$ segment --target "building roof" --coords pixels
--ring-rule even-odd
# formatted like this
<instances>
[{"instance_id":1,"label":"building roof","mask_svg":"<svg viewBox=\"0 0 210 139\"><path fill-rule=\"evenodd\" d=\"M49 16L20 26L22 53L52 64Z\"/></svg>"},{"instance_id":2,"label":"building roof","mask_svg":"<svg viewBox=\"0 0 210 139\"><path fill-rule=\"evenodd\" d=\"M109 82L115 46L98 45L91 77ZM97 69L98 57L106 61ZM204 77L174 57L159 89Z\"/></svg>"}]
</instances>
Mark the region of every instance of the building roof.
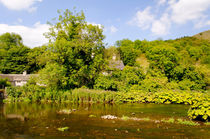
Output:
<instances>
[{"instance_id":1,"label":"building roof","mask_svg":"<svg viewBox=\"0 0 210 139\"><path fill-rule=\"evenodd\" d=\"M8 78L10 82L15 81L28 81L31 75L31 74L26 75L20 74L0 74L0 77L3 78Z\"/></svg>"},{"instance_id":2,"label":"building roof","mask_svg":"<svg viewBox=\"0 0 210 139\"><path fill-rule=\"evenodd\" d=\"M124 66L123 62L121 61L123 60L113 60L109 61L109 68L116 69L118 69L123 70Z\"/></svg>"}]
</instances>

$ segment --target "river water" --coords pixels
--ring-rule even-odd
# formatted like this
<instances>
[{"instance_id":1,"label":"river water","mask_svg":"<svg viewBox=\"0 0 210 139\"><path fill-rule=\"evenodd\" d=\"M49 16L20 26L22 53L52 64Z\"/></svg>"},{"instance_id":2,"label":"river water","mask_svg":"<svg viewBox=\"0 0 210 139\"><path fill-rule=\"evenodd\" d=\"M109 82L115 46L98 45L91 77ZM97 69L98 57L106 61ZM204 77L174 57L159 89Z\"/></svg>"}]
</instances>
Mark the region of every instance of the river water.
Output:
<instances>
[{"instance_id":1,"label":"river water","mask_svg":"<svg viewBox=\"0 0 210 139\"><path fill-rule=\"evenodd\" d=\"M0 103L0 139L15 138L22 139L45 138L53 139L68 138L108 138L106 139L115 138L179 138L210 138L210 126L205 125L201 122L199 126L184 125L176 123L169 123L160 121L164 119L174 118L175 120L179 118L189 120L187 117L187 112L190 106L184 105L177 105L169 104L171 105L157 104L112 104L114 105L106 104L62 104L58 103L44 104L27 104L23 103L7 104ZM105 115L112 115L118 117L118 119L103 119L100 117ZM63 127L68 127L68 131L60 131L57 129ZM119 119L123 116L134 118L135 119ZM66 113L62 111L68 111L71 113ZM138 119L146 119L144 120L133 120Z\"/></svg>"}]
</instances>

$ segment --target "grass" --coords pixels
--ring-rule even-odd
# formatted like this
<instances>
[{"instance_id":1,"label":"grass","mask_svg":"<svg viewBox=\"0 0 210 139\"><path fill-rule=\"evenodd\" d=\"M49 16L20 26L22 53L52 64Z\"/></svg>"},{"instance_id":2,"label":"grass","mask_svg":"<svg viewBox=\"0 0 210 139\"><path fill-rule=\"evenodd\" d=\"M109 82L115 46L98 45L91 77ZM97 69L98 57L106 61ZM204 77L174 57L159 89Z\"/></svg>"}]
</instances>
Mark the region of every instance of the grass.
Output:
<instances>
[{"instance_id":1,"label":"grass","mask_svg":"<svg viewBox=\"0 0 210 139\"><path fill-rule=\"evenodd\" d=\"M72 92L72 96L73 102L94 102L92 103L96 102L109 103L114 103L114 99L116 98L117 94L117 92L112 91L96 90L87 89L83 88L78 88L80 89L74 89Z\"/></svg>"},{"instance_id":2,"label":"grass","mask_svg":"<svg viewBox=\"0 0 210 139\"><path fill-rule=\"evenodd\" d=\"M181 124L185 125L196 126L201 125L197 123L192 121L189 121L181 119L177 119L178 123Z\"/></svg>"},{"instance_id":3,"label":"grass","mask_svg":"<svg viewBox=\"0 0 210 139\"><path fill-rule=\"evenodd\" d=\"M65 109L61 110L57 113L62 114L71 114L72 112L72 111L68 109Z\"/></svg>"},{"instance_id":4,"label":"grass","mask_svg":"<svg viewBox=\"0 0 210 139\"><path fill-rule=\"evenodd\" d=\"M208 123L205 123L205 125L210 125L210 122L206 122Z\"/></svg>"},{"instance_id":5,"label":"grass","mask_svg":"<svg viewBox=\"0 0 210 139\"><path fill-rule=\"evenodd\" d=\"M203 39L210 40L210 30L206 31L205 31L195 35L192 37L195 37L199 39Z\"/></svg>"},{"instance_id":6,"label":"grass","mask_svg":"<svg viewBox=\"0 0 210 139\"><path fill-rule=\"evenodd\" d=\"M145 121L150 121L150 118L148 117L142 119Z\"/></svg>"},{"instance_id":7,"label":"grass","mask_svg":"<svg viewBox=\"0 0 210 139\"><path fill-rule=\"evenodd\" d=\"M121 119L125 121L131 119L127 116L124 116L124 114Z\"/></svg>"},{"instance_id":8,"label":"grass","mask_svg":"<svg viewBox=\"0 0 210 139\"><path fill-rule=\"evenodd\" d=\"M89 118L95 118L97 116L95 115L89 115Z\"/></svg>"},{"instance_id":9,"label":"grass","mask_svg":"<svg viewBox=\"0 0 210 139\"><path fill-rule=\"evenodd\" d=\"M167 120L165 119L161 120L162 122L169 123L174 123L175 122L174 118L171 118Z\"/></svg>"},{"instance_id":10,"label":"grass","mask_svg":"<svg viewBox=\"0 0 210 139\"><path fill-rule=\"evenodd\" d=\"M60 127L62 128L57 128L58 130L63 132L64 131L70 130L69 129L69 127Z\"/></svg>"}]
</instances>

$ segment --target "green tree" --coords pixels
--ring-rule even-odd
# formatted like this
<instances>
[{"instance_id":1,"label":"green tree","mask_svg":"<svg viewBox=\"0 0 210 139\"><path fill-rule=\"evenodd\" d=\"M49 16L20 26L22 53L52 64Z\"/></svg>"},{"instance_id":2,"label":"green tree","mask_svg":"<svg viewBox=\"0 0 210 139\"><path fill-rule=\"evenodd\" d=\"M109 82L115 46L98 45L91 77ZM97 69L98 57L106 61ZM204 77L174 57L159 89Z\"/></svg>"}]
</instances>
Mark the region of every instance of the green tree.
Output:
<instances>
[{"instance_id":1,"label":"green tree","mask_svg":"<svg viewBox=\"0 0 210 139\"><path fill-rule=\"evenodd\" d=\"M19 46L23 45L22 41L22 37L20 35L13 33L5 33L1 35L0 38L0 49L3 49L8 50L13 46Z\"/></svg>"},{"instance_id":2,"label":"green tree","mask_svg":"<svg viewBox=\"0 0 210 139\"><path fill-rule=\"evenodd\" d=\"M12 33L6 33L0 36L0 72L5 74L12 73L21 73L29 68L28 66L27 59L27 54L30 50L30 49L22 44L22 39L20 36L20 35Z\"/></svg>"},{"instance_id":3,"label":"green tree","mask_svg":"<svg viewBox=\"0 0 210 139\"><path fill-rule=\"evenodd\" d=\"M27 72L30 73L36 73L46 65L46 62L50 62L47 59L47 54L46 50L47 52L47 47L45 46L41 46L43 47L36 47L32 49L28 52L27 57L28 67L29 67Z\"/></svg>"},{"instance_id":4,"label":"green tree","mask_svg":"<svg viewBox=\"0 0 210 139\"><path fill-rule=\"evenodd\" d=\"M143 80L145 77L144 73L143 72L140 68L136 67L126 66L125 67L122 72L122 76L121 74L122 81L124 81L127 86L130 86L135 84L139 84L139 82Z\"/></svg>"},{"instance_id":5,"label":"green tree","mask_svg":"<svg viewBox=\"0 0 210 139\"><path fill-rule=\"evenodd\" d=\"M135 63L136 59L139 54L139 51L135 50L134 48L134 44L131 40L125 39L124 40L118 41L117 40L116 44L118 47L120 54L120 56L124 64L124 65L133 66Z\"/></svg>"},{"instance_id":6,"label":"green tree","mask_svg":"<svg viewBox=\"0 0 210 139\"><path fill-rule=\"evenodd\" d=\"M171 78L173 70L178 64L178 60L179 60L176 49L172 47L168 46L158 46L154 47L148 51L147 52L147 57L150 61L150 68L158 69L163 73L169 78Z\"/></svg>"},{"instance_id":7,"label":"green tree","mask_svg":"<svg viewBox=\"0 0 210 139\"><path fill-rule=\"evenodd\" d=\"M11 86L11 84L6 77L5 79L1 78L0 78L0 89L4 89L6 87Z\"/></svg>"},{"instance_id":8,"label":"green tree","mask_svg":"<svg viewBox=\"0 0 210 139\"><path fill-rule=\"evenodd\" d=\"M85 85L91 87L93 87L94 82L95 78L103 68L104 60L104 47L103 42L104 36L102 33L103 29L98 26L86 23L85 18L83 11L78 13L67 10L63 12L59 11L59 17L56 23L51 23L51 27L49 32L45 34L48 39L49 37L49 53L50 61L58 64L66 69L65 76L68 80L67 81L66 88L71 88L80 87Z\"/></svg>"},{"instance_id":9,"label":"green tree","mask_svg":"<svg viewBox=\"0 0 210 139\"><path fill-rule=\"evenodd\" d=\"M62 66L56 63L48 63L46 66L46 67L39 71L39 75L36 80L38 84L46 86L48 88L57 90L58 89L63 89L67 84L67 78L65 77L66 71L66 69Z\"/></svg>"}]
</instances>

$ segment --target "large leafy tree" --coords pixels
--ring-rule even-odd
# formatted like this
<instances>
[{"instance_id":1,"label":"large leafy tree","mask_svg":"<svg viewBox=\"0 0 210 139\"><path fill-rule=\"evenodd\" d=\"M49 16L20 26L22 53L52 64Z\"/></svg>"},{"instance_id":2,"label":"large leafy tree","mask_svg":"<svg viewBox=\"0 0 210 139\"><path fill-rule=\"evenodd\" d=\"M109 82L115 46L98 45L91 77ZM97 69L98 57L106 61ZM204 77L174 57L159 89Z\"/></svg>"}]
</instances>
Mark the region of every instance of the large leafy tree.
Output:
<instances>
[{"instance_id":1,"label":"large leafy tree","mask_svg":"<svg viewBox=\"0 0 210 139\"><path fill-rule=\"evenodd\" d=\"M148 51L147 52L147 57L150 61L150 68L154 69L158 69L159 70L169 78L171 78L173 70L178 64L178 60L179 60L176 50L176 49L170 46L163 46L159 45L161 46L156 46L151 49Z\"/></svg>"},{"instance_id":2,"label":"large leafy tree","mask_svg":"<svg viewBox=\"0 0 210 139\"><path fill-rule=\"evenodd\" d=\"M3 73L7 74L10 73L22 73L23 71L28 69L27 54L30 50L30 49L23 45L21 36L17 34L11 33L6 33L0 36L0 72Z\"/></svg>"},{"instance_id":3,"label":"large leafy tree","mask_svg":"<svg viewBox=\"0 0 210 139\"><path fill-rule=\"evenodd\" d=\"M135 45L134 44L131 40L125 39L124 40L118 41L117 40L116 44L118 47L120 54L120 56L124 64L124 65L133 66L135 64L137 56L139 55L139 51L135 49L134 48Z\"/></svg>"},{"instance_id":4,"label":"large leafy tree","mask_svg":"<svg viewBox=\"0 0 210 139\"><path fill-rule=\"evenodd\" d=\"M72 88L84 86L92 87L94 82L95 78L101 70L103 68L104 60L103 56L104 48L103 42L104 36L102 33L103 29L98 26L93 25L89 24L85 21L85 17L83 12L71 12L69 9L63 12L59 11L59 17L54 23L50 23L51 27L45 35L49 40L49 45L48 52L50 59L49 61L52 63L56 63L64 68L65 74L65 79L68 79L65 83L65 88Z\"/></svg>"},{"instance_id":5,"label":"large leafy tree","mask_svg":"<svg viewBox=\"0 0 210 139\"><path fill-rule=\"evenodd\" d=\"M43 46L41 47L36 47L30 50L28 54L27 53L27 58L28 66L29 68L27 72L32 73L37 73L40 69L44 68L48 60L47 61L48 56L47 58L47 53L45 53L47 50L47 46Z\"/></svg>"}]
</instances>

